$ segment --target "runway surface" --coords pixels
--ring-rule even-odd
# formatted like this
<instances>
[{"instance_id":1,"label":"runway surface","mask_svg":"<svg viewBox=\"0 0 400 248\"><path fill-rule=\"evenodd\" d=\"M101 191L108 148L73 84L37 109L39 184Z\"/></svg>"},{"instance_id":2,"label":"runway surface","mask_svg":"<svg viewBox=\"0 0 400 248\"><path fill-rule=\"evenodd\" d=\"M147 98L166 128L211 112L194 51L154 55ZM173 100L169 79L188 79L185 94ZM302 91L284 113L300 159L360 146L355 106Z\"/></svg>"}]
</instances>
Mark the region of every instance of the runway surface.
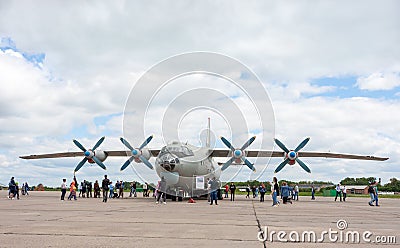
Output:
<instances>
[{"instance_id":1,"label":"runway surface","mask_svg":"<svg viewBox=\"0 0 400 248\"><path fill-rule=\"evenodd\" d=\"M313 201L306 197L300 197L299 201L286 205L282 204L278 207L271 207L271 197L267 196L265 202L261 203L256 199L247 199L243 196L236 196L236 201L232 202L226 199L218 201L219 206L210 205L204 200L193 203L168 201L166 205L156 204L153 198L142 198L140 194L137 198L111 199L106 204L97 198L80 198L76 201L59 201L60 192L30 192L30 196L21 196L21 200L10 200L6 198L7 191L3 190L0 193L0 247L231 247L333 247L400 247L400 199L380 199L381 207L371 207L367 205L368 198L350 198L345 202L334 202L333 198L321 197ZM318 242L324 231L328 232L330 228L332 232L337 232L337 241L331 241L328 234L324 235L323 245ZM361 241L355 243L350 235L349 242L345 242L346 232L359 232ZM258 240L260 230L267 231L274 239L263 242ZM307 232L315 232L316 242L307 241ZM368 237L371 243L361 239L364 232L373 233ZM375 243L377 235L381 239L386 239L386 244ZM339 220L347 221L347 228L342 221L341 229L336 225ZM285 236L278 240L278 232L286 232ZM397 243L387 244L394 236ZM305 231L304 237L306 242L302 242L301 237ZM296 238L296 232L299 236L298 242L294 242ZM340 230L342 234L342 243L340 239Z\"/></svg>"}]
</instances>

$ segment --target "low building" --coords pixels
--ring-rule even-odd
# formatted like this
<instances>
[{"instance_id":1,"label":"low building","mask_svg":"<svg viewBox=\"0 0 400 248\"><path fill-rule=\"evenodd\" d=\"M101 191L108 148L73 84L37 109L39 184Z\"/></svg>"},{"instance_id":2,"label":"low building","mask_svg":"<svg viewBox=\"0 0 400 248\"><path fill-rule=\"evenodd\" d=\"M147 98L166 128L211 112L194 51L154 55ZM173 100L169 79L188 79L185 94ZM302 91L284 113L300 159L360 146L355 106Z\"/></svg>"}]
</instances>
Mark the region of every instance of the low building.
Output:
<instances>
[{"instance_id":1,"label":"low building","mask_svg":"<svg viewBox=\"0 0 400 248\"><path fill-rule=\"evenodd\" d=\"M363 185L346 185L346 193L349 194L368 194L368 184L367 186Z\"/></svg>"}]
</instances>

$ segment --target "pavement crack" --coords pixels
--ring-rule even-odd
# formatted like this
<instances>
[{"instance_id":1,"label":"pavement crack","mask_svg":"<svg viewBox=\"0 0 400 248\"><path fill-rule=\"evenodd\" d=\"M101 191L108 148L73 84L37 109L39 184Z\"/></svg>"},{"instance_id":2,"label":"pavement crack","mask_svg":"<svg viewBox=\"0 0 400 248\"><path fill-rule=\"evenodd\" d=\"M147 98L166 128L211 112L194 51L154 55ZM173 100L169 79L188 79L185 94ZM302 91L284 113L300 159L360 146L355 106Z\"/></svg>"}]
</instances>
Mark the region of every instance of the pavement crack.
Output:
<instances>
[{"instance_id":1,"label":"pavement crack","mask_svg":"<svg viewBox=\"0 0 400 248\"><path fill-rule=\"evenodd\" d=\"M254 213L254 214L257 224L260 234L261 233L260 237L261 235L262 240L264 240L263 243L263 247L266 248L266 239L264 239L264 232L263 233L262 228L259 220L257 215L254 203L254 200L252 200L252 205Z\"/></svg>"}]
</instances>

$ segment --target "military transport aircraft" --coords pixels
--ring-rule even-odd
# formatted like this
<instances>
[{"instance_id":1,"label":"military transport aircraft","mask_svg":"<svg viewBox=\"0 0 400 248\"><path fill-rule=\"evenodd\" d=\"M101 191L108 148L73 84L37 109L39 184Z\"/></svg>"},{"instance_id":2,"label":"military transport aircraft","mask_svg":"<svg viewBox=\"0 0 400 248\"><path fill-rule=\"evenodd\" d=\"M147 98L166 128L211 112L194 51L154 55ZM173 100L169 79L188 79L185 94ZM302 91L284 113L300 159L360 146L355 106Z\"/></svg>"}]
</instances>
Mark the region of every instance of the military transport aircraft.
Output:
<instances>
[{"instance_id":1,"label":"military transport aircraft","mask_svg":"<svg viewBox=\"0 0 400 248\"><path fill-rule=\"evenodd\" d=\"M67 152L36 155L22 156L19 158L26 159L34 159L51 158L84 156L75 169L76 173L86 162L95 163L105 170L106 168L103 162L110 156L129 156L129 159L121 166L121 171L127 168L131 162L139 163L143 163L150 169L155 169L160 178L165 177L168 187L167 191L171 194L184 191L190 195L204 194L204 192L194 192L195 176L201 176L219 179L222 172L233 164L247 165L251 170L256 171L254 164L250 162L247 158L252 157L281 157L285 160L276 168L275 173L279 172L286 164L293 165L297 162L306 172L311 173L311 171L298 157L318 157L383 161L389 158L325 152L299 152L308 142L310 138L303 140L294 150L290 150L279 140L275 138L275 143L284 151L252 150L246 150L254 141L256 137L252 137L244 144L240 148L236 148L225 138L221 137L222 142L230 149L214 149L210 148L210 129L208 126L208 135L205 147L198 147L185 143L173 141L160 149L151 149L145 148L154 137L150 135L138 148L134 148L127 140L121 137L120 141L130 150L110 151L95 150L104 142L105 137L100 138L98 142L94 145L92 149L87 149L76 140L73 140L74 144L83 152ZM219 163L215 162L214 157L231 157L224 163ZM152 157L156 157L154 166L149 160Z\"/></svg>"}]
</instances>

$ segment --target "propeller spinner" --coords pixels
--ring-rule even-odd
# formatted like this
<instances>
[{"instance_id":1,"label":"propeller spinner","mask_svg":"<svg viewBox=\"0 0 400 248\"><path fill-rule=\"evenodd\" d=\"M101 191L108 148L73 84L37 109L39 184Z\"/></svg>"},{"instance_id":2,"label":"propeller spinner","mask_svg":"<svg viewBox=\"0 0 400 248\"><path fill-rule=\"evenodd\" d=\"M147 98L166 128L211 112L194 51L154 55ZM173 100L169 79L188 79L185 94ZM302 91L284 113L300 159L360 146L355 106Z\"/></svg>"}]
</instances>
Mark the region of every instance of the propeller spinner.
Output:
<instances>
[{"instance_id":1,"label":"propeller spinner","mask_svg":"<svg viewBox=\"0 0 400 248\"><path fill-rule=\"evenodd\" d=\"M104 141L105 137L103 137L99 139L92 149L87 149L83 146L76 140L73 140L74 144L84 152L84 156L85 156L81 162L77 165L74 171L75 172L77 172L88 160L92 160L102 168L102 169L106 170L106 168L104 164L95 156L95 151L102 143Z\"/></svg>"},{"instance_id":2,"label":"propeller spinner","mask_svg":"<svg viewBox=\"0 0 400 248\"><path fill-rule=\"evenodd\" d=\"M122 166L120 170L122 171L123 170L134 160L139 163L139 162L143 162L145 164L151 169L153 169L153 166L143 154L142 149L152 140L153 136L154 135L151 135L145 140L139 148L134 148L130 145L128 141L121 137L120 139L123 144L130 150L132 155L131 156Z\"/></svg>"},{"instance_id":3,"label":"propeller spinner","mask_svg":"<svg viewBox=\"0 0 400 248\"><path fill-rule=\"evenodd\" d=\"M221 169L223 171L229 167L233 162L240 163L245 163L249 168L255 172L256 170L254 166L251 162L246 159L245 155L244 150L253 143L256 137L257 136L253 136L239 149L235 149L228 140L223 137L220 137L222 141L232 152L232 157L228 161L224 163Z\"/></svg>"},{"instance_id":4,"label":"propeller spinner","mask_svg":"<svg viewBox=\"0 0 400 248\"><path fill-rule=\"evenodd\" d=\"M277 173L284 168L286 164L289 164L293 165L296 161L306 172L311 173L311 171L298 157L298 151L302 149L308 142L310 139L309 137L304 140L293 150L289 150L282 142L277 139L275 139L275 143L286 153L286 159L276 168L275 173Z\"/></svg>"}]
</instances>

